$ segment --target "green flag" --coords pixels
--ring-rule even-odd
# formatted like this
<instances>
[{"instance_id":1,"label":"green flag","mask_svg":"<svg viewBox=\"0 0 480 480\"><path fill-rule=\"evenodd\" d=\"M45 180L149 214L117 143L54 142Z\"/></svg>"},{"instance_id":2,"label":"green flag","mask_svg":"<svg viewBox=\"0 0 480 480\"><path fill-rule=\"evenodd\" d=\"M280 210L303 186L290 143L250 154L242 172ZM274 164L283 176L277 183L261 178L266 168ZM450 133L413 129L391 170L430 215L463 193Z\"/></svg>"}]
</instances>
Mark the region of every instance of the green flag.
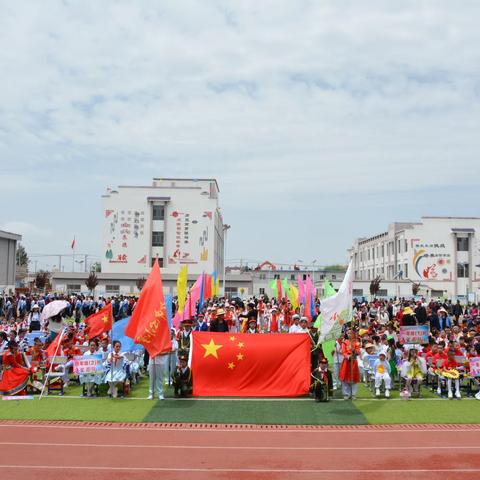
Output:
<instances>
[{"instance_id":1,"label":"green flag","mask_svg":"<svg viewBox=\"0 0 480 480\"><path fill-rule=\"evenodd\" d=\"M325 279L324 284L324 294L323 298L327 298L332 296L336 294L337 293L333 287L328 280L329 279ZM321 314L319 314L313 326L319 330L320 330L321 326L322 320Z\"/></svg>"},{"instance_id":2,"label":"green flag","mask_svg":"<svg viewBox=\"0 0 480 480\"><path fill-rule=\"evenodd\" d=\"M274 293L275 298L276 297L278 296L277 281L275 279L271 281L269 285L270 289L272 289Z\"/></svg>"},{"instance_id":3,"label":"green flag","mask_svg":"<svg viewBox=\"0 0 480 480\"><path fill-rule=\"evenodd\" d=\"M284 292L283 291L283 296L288 296L288 294L290 287L287 277L282 280L282 285Z\"/></svg>"}]
</instances>

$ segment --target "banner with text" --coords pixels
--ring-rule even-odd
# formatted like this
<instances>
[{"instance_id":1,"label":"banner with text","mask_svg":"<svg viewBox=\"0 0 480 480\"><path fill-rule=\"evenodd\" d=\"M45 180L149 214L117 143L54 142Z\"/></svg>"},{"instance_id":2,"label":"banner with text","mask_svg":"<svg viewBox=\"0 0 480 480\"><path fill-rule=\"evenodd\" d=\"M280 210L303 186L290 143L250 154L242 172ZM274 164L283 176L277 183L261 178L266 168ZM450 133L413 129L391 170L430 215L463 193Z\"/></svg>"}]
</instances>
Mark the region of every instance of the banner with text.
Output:
<instances>
[{"instance_id":1,"label":"banner with text","mask_svg":"<svg viewBox=\"0 0 480 480\"><path fill-rule=\"evenodd\" d=\"M97 355L74 356L74 364L73 366L74 374L78 375L87 374L92 374L99 373L103 372L102 355L100 354Z\"/></svg>"},{"instance_id":2,"label":"banner with text","mask_svg":"<svg viewBox=\"0 0 480 480\"><path fill-rule=\"evenodd\" d=\"M400 342L406 344L427 344L429 340L429 328L426 324L421 326L400 326L399 338Z\"/></svg>"},{"instance_id":3,"label":"banner with text","mask_svg":"<svg viewBox=\"0 0 480 480\"><path fill-rule=\"evenodd\" d=\"M480 376L480 357L469 358L470 366L470 372L471 376Z\"/></svg>"}]
</instances>

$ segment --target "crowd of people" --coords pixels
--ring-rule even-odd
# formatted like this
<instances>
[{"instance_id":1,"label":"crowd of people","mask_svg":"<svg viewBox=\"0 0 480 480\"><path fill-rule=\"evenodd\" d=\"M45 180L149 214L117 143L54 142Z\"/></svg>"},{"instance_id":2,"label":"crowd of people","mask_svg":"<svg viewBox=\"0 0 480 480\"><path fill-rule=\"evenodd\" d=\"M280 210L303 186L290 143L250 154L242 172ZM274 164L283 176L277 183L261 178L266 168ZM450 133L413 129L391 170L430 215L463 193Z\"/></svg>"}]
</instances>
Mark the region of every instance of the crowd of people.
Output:
<instances>
[{"instance_id":1,"label":"crowd of people","mask_svg":"<svg viewBox=\"0 0 480 480\"><path fill-rule=\"evenodd\" d=\"M314 315L307 315L304 306L293 308L289 300L262 296L246 300L215 298L197 306L196 313L171 330L172 351L151 358L142 350L124 351L121 342L106 333L94 338L88 338L83 320L111 302L114 321L130 316L138 300L134 297L97 298L80 295L21 295L17 297L0 297L0 351L1 367L0 394L9 395L41 390L46 371L52 376L58 373L57 380L65 389L72 380L84 385L84 396L89 397L101 394L103 384L109 396L126 395L143 373L149 375L149 398L164 399L164 384L173 384L175 396L191 395L194 378L187 363L193 331L240 332L254 334L301 333L309 335L311 346L312 395L319 401L330 398L335 390L341 389L344 399L356 399L358 383L364 382L376 397L390 397L392 389L399 389L403 399L419 395L422 387L430 388L439 395L451 398L469 395L480 399L478 378L470 374L470 360L480 356L480 310L477 304L463 305L449 301L395 299L353 300L353 320L344 325L329 352L320 342L317 319L321 300L315 300ZM43 320L41 312L50 301L64 299L69 303L61 314L68 325L62 335L62 342L52 351L55 337L49 329L49 320ZM101 355L103 368L101 373L73 375L73 357L78 356ZM429 339L425 344L403 344L399 335L400 326L428 325ZM64 357L63 363L56 365L57 357Z\"/></svg>"}]
</instances>

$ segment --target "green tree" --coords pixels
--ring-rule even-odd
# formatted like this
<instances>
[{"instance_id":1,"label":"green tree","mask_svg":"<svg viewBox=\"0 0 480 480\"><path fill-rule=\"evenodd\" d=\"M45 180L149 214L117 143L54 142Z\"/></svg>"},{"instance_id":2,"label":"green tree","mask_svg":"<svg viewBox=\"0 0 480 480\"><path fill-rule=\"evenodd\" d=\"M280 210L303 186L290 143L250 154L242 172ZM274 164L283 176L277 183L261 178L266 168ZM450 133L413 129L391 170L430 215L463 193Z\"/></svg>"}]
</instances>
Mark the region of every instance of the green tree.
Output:
<instances>
[{"instance_id":1,"label":"green tree","mask_svg":"<svg viewBox=\"0 0 480 480\"><path fill-rule=\"evenodd\" d=\"M45 289L49 283L49 273L45 271L41 270L36 274L35 281L35 285L37 289L41 290L45 290Z\"/></svg>"},{"instance_id":2,"label":"green tree","mask_svg":"<svg viewBox=\"0 0 480 480\"><path fill-rule=\"evenodd\" d=\"M91 271L87 279L85 280L85 284L91 293L93 293L99 282L95 272Z\"/></svg>"},{"instance_id":3,"label":"green tree","mask_svg":"<svg viewBox=\"0 0 480 480\"><path fill-rule=\"evenodd\" d=\"M369 287L370 293L373 296L371 297L375 297L380 289L381 280L379 276L378 276L372 280Z\"/></svg>"},{"instance_id":4,"label":"green tree","mask_svg":"<svg viewBox=\"0 0 480 480\"><path fill-rule=\"evenodd\" d=\"M28 266L29 259L25 247L19 243L17 246L16 257L16 265L19 266L24 266L24 267Z\"/></svg>"}]
</instances>

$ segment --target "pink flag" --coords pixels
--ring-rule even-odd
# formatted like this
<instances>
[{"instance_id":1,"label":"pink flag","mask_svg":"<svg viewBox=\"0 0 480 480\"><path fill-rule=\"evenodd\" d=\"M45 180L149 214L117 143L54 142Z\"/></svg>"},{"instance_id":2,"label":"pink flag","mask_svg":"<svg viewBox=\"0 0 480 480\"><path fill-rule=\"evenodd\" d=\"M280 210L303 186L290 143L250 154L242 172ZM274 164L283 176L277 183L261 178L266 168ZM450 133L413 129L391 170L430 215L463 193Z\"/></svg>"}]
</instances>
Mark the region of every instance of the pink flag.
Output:
<instances>
[{"instance_id":1,"label":"pink flag","mask_svg":"<svg viewBox=\"0 0 480 480\"><path fill-rule=\"evenodd\" d=\"M182 320L191 319L195 316L196 312L196 305L200 298L201 292L202 279L202 275L200 275L194 284L190 289L190 291L187 297L183 312L179 314L178 311L172 320L172 325L176 328L178 328Z\"/></svg>"},{"instance_id":2,"label":"pink flag","mask_svg":"<svg viewBox=\"0 0 480 480\"><path fill-rule=\"evenodd\" d=\"M297 276L298 286L298 293L299 291L298 299L298 303L300 304L304 303L305 299L305 286L302 279L301 275L300 274Z\"/></svg>"}]
</instances>

